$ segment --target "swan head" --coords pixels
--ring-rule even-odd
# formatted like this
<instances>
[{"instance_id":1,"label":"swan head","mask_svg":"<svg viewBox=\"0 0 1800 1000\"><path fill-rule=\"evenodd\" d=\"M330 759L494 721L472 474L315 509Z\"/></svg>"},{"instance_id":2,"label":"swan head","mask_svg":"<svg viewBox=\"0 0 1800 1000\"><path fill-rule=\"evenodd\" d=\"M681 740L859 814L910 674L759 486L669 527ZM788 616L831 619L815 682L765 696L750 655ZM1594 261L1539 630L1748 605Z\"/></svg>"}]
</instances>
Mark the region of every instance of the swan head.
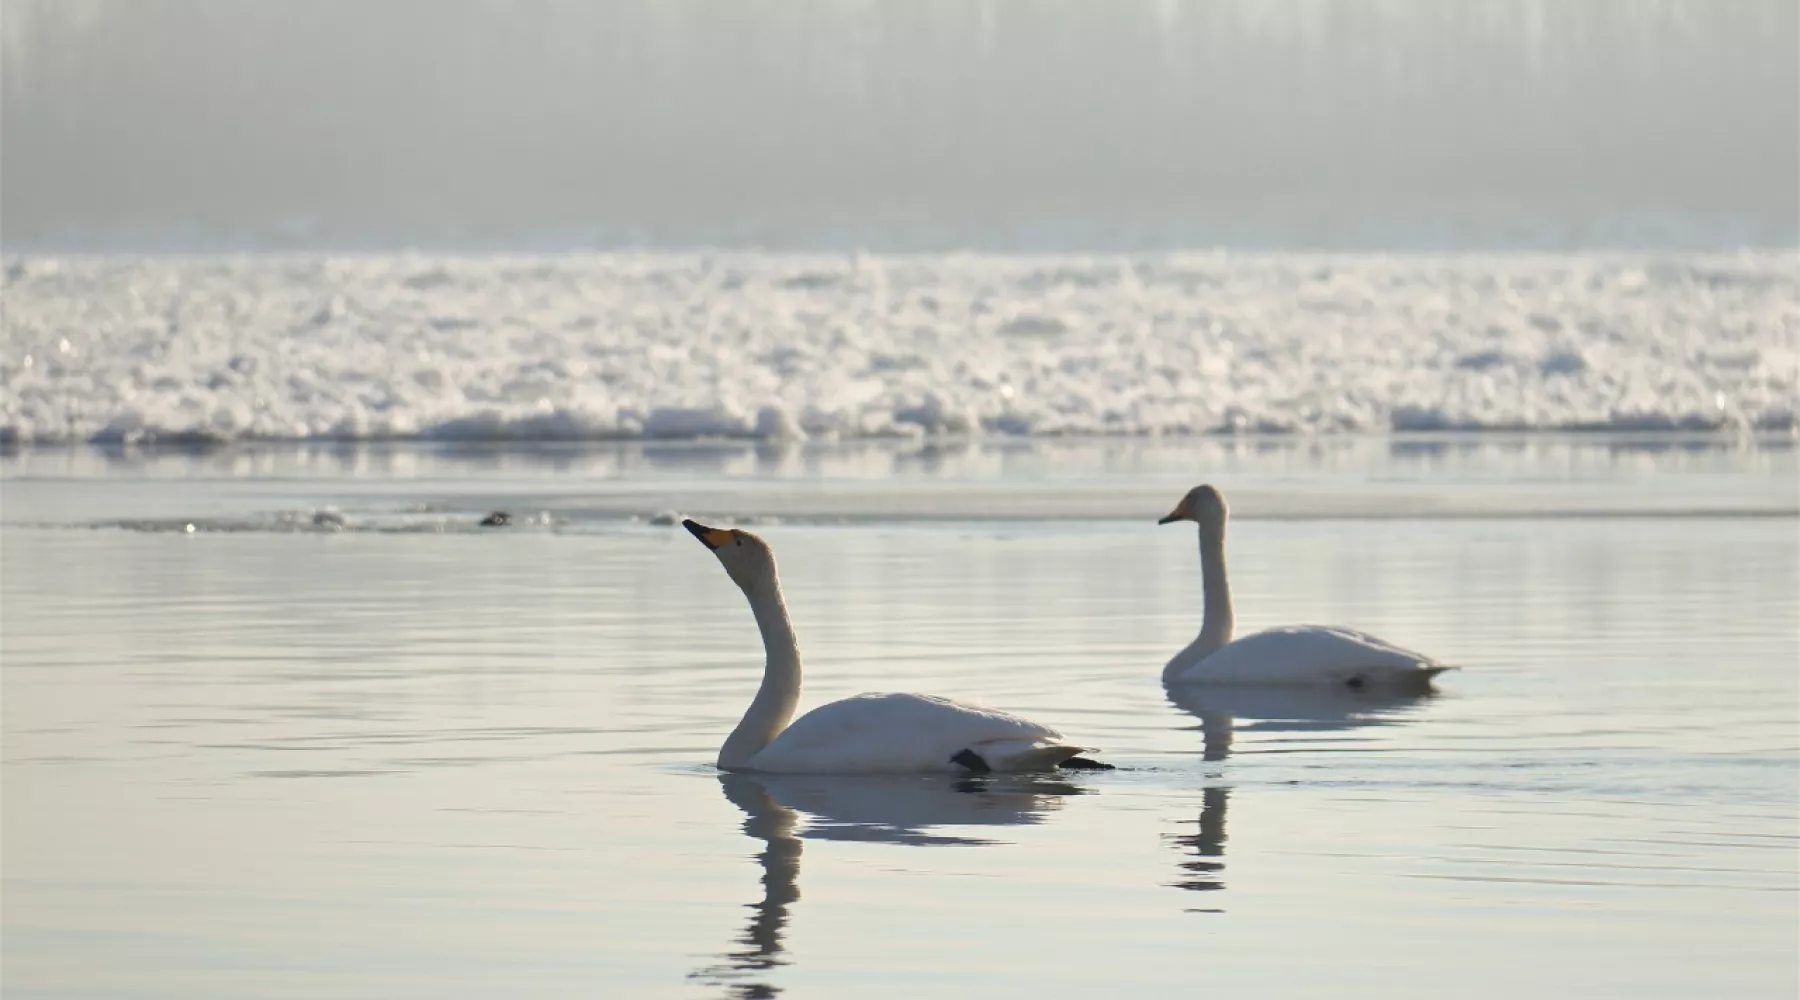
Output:
<instances>
[{"instance_id":1,"label":"swan head","mask_svg":"<svg viewBox=\"0 0 1800 1000\"><path fill-rule=\"evenodd\" d=\"M775 579L776 567L772 550L766 542L752 533L736 529L711 528L690 519L684 519L681 524L716 556L733 581L748 594L760 589Z\"/></svg>"},{"instance_id":2,"label":"swan head","mask_svg":"<svg viewBox=\"0 0 1800 1000\"><path fill-rule=\"evenodd\" d=\"M1169 514L1159 520L1158 524L1167 524L1182 521L1193 521L1205 528L1213 530L1222 530L1228 515L1228 507L1220 491L1210 484L1202 484L1189 491Z\"/></svg>"}]
</instances>

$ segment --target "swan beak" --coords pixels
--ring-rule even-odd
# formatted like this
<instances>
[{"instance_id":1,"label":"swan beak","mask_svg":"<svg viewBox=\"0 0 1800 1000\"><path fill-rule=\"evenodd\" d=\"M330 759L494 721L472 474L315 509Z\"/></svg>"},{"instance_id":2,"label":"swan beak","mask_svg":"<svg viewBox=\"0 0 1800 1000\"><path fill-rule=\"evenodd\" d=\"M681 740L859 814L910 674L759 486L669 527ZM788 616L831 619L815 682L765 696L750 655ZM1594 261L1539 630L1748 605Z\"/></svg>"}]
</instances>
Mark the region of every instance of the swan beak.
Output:
<instances>
[{"instance_id":1,"label":"swan beak","mask_svg":"<svg viewBox=\"0 0 1800 1000\"><path fill-rule=\"evenodd\" d=\"M1164 525L1188 519L1188 514L1185 501L1169 514L1165 516L1158 521L1158 525Z\"/></svg>"},{"instance_id":2,"label":"swan beak","mask_svg":"<svg viewBox=\"0 0 1800 1000\"><path fill-rule=\"evenodd\" d=\"M730 530L710 528L690 519L684 519L681 524L709 549L715 551L734 539Z\"/></svg>"}]
</instances>

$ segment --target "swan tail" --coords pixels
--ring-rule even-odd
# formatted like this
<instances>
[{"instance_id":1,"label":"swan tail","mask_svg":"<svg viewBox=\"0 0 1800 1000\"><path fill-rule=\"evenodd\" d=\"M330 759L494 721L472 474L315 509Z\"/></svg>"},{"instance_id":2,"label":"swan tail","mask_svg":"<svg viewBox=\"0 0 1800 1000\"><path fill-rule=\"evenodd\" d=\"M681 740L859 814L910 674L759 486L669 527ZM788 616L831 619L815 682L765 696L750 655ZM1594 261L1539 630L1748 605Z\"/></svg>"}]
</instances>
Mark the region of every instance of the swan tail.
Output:
<instances>
[{"instance_id":1,"label":"swan tail","mask_svg":"<svg viewBox=\"0 0 1800 1000\"><path fill-rule=\"evenodd\" d=\"M976 773L1042 771L1055 769L1087 752L1086 748L1024 740L996 740L979 743L959 751L950 761ZM1090 768L1095 762L1088 761Z\"/></svg>"},{"instance_id":2,"label":"swan tail","mask_svg":"<svg viewBox=\"0 0 1800 1000\"><path fill-rule=\"evenodd\" d=\"M1398 668L1373 668L1338 672L1332 678L1332 682L1352 692L1378 691L1396 694L1427 695L1436 691L1432 680L1439 674L1459 668L1449 665L1421 662Z\"/></svg>"},{"instance_id":3,"label":"swan tail","mask_svg":"<svg viewBox=\"0 0 1800 1000\"><path fill-rule=\"evenodd\" d=\"M1460 669L1454 665L1435 664L1425 664L1415 670L1406 672L1398 677L1394 689L1402 693L1430 694L1435 691L1434 680L1437 676L1448 671Z\"/></svg>"},{"instance_id":4,"label":"swan tail","mask_svg":"<svg viewBox=\"0 0 1800 1000\"><path fill-rule=\"evenodd\" d=\"M1461 669L1460 666L1434 663L1424 665L1417 673L1420 684L1429 690L1434 679L1444 673Z\"/></svg>"}]
</instances>

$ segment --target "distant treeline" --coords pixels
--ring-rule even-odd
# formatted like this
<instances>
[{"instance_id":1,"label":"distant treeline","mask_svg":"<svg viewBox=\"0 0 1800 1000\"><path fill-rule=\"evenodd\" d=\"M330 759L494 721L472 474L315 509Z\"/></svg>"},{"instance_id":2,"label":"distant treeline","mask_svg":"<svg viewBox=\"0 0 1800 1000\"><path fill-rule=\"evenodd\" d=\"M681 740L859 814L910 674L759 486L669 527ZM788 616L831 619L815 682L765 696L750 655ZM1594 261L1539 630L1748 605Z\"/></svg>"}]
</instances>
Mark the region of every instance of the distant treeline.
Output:
<instances>
[{"instance_id":1,"label":"distant treeline","mask_svg":"<svg viewBox=\"0 0 1800 1000\"><path fill-rule=\"evenodd\" d=\"M1800 234L1800 3L1780 0L447 0L4 0L0 224L7 247L710 244L1048 247L1631 243L1790 243Z\"/></svg>"}]
</instances>

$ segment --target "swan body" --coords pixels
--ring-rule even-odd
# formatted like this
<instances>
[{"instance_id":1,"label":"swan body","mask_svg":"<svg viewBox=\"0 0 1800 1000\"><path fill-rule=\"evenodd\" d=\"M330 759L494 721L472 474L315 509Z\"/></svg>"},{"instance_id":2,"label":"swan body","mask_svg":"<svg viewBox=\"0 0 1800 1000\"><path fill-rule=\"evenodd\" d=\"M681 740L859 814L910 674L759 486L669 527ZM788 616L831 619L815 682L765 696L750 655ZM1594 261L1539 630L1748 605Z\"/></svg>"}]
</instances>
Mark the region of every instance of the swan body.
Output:
<instances>
[{"instance_id":1,"label":"swan body","mask_svg":"<svg viewBox=\"0 0 1800 1000\"><path fill-rule=\"evenodd\" d=\"M990 771L1046 771L1083 751L1064 742L1059 732L1019 717L935 696L904 693L866 693L817 707L794 721L769 744L746 762L744 769L772 773L922 773L982 770L976 759ZM973 753L967 765L956 761L963 753Z\"/></svg>"},{"instance_id":2,"label":"swan body","mask_svg":"<svg viewBox=\"0 0 1800 1000\"><path fill-rule=\"evenodd\" d=\"M1454 668L1366 633L1341 627L1293 626L1271 629L1233 640L1234 617L1224 559L1224 533L1228 510L1220 493L1208 484L1192 489L1160 524L1190 519L1198 524L1205 605L1201 630L1197 638L1168 662L1162 679L1169 684L1205 683L1239 685L1320 686L1358 690L1429 692L1433 676Z\"/></svg>"},{"instance_id":3,"label":"swan body","mask_svg":"<svg viewBox=\"0 0 1800 1000\"><path fill-rule=\"evenodd\" d=\"M1392 687L1410 680L1422 682L1449 668L1369 634L1345 628L1307 625L1273 628L1232 641L1182 670L1176 680L1181 683L1197 683L1342 686L1350 689Z\"/></svg>"},{"instance_id":4,"label":"swan body","mask_svg":"<svg viewBox=\"0 0 1800 1000\"><path fill-rule=\"evenodd\" d=\"M796 639L782 597L773 554L765 541L746 531L710 528L686 519L682 525L712 551L748 598L765 646L765 671L762 685L740 723L721 748L717 763L722 770L798 774L947 773L1041 771L1064 767L1105 767L1079 757L1085 748L1071 745L1056 731L1017 716L930 695L897 693L865 694L819 706L794 720L801 684L801 663Z\"/></svg>"}]
</instances>

